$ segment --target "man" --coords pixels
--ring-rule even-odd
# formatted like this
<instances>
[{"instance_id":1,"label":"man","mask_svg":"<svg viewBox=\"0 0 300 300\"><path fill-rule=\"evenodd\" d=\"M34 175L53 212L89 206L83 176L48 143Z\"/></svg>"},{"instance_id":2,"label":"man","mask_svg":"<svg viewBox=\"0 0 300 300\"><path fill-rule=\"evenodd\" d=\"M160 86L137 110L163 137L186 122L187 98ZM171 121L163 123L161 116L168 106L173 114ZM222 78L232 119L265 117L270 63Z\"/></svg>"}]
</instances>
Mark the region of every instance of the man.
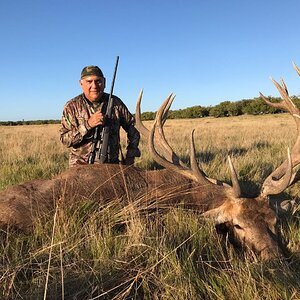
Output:
<instances>
[{"instance_id":1,"label":"man","mask_svg":"<svg viewBox=\"0 0 300 300\"><path fill-rule=\"evenodd\" d=\"M106 80L101 70L98 66L87 66L82 70L79 82L82 89L83 93L67 102L64 108L61 122L60 139L62 143L71 149L69 160L69 166L73 166L81 164L87 164L92 148L93 136L97 125L101 129L105 122L104 117L110 95L104 92ZM110 130L108 152L108 163L119 163L120 137L120 125L127 133L127 151L125 161L126 164L134 164L134 158L141 156L138 147L140 136L138 131L134 126L135 120L124 103L117 97L113 95L113 104L112 117L110 121ZM99 150L95 159L95 163L99 163ZM99 134L98 141L102 130L98 130Z\"/></svg>"}]
</instances>

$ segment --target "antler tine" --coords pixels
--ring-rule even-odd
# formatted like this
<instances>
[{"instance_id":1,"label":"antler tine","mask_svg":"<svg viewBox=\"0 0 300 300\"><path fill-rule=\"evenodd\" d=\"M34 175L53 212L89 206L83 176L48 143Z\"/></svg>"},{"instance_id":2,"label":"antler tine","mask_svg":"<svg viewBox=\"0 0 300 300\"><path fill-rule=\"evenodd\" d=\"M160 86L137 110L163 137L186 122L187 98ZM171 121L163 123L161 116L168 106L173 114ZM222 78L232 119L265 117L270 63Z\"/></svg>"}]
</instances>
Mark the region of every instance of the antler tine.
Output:
<instances>
[{"instance_id":1,"label":"antler tine","mask_svg":"<svg viewBox=\"0 0 300 300\"><path fill-rule=\"evenodd\" d=\"M298 128L298 124L300 121L300 113L298 108L297 107L292 101L289 96L287 88L283 80L281 80L281 84L280 84L275 80L271 78L272 81L278 90L281 95L282 99L282 101L277 103L270 102L261 92L260 95L266 103L270 106L274 107L279 108L288 112L293 116L296 122Z\"/></svg>"},{"instance_id":2,"label":"antler tine","mask_svg":"<svg viewBox=\"0 0 300 300\"><path fill-rule=\"evenodd\" d=\"M290 98L288 92L287 88L283 80L281 80L281 84L272 79L272 81L280 93L282 98L282 101L278 103L271 103L261 92L260 94L266 103L271 106L279 108L288 112L292 115L294 119L297 126L297 137L291 151L291 157L284 161L277 169L273 171L265 181L262 186L261 194L262 196L273 195L282 192L284 189L293 184L297 181L296 177L299 181L298 176L293 176L293 178L289 178L290 168L292 169L297 166L300 162L300 112L297 106L293 102ZM294 63L294 67L300 76L300 71Z\"/></svg>"},{"instance_id":3,"label":"antler tine","mask_svg":"<svg viewBox=\"0 0 300 300\"><path fill-rule=\"evenodd\" d=\"M292 62L294 68L300 77L300 70L294 62Z\"/></svg>"},{"instance_id":4,"label":"antler tine","mask_svg":"<svg viewBox=\"0 0 300 300\"><path fill-rule=\"evenodd\" d=\"M194 170L191 169L184 165L175 153L168 143L165 137L163 130L163 123L162 119L167 113L170 107L170 102L172 102L175 96L169 95L172 97L168 97L161 106L157 113L153 126L150 133L149 139L149 143L150 153L155 161L159 164L167 169L172 170L194 181L199 181L197 182L208 184L213 184L208 180L206 180L204 174L199 174L201 170L195 171L194 163L196 165L194 144L192 141L190 150L192 158L192 162ZM168 148L172 154L171 161L168 160L157 152L154 145L154 138L156 127L158 127L159 133L157 137L158 141L158 145L163 144L164 148Z\"/></svg>"},{"instance_id":5,"label":"antler tine","mask_svg":"<svg viewBox=\"0 0 300 300\"><path fill-rule=\"evenodd\" d=\"M168 97L161 106L157 113L153 126L150 133L149 141L150 153L155 161L166 168L174 171L190 179L198 182L202 184L214 184L214 180L207 178L202 170L200 170L198 165L196 161L195 151L194 136L193 137L194 131L192 131L190 145L190 153L191 169L184 165L182 161L178 157L169 144L166 139L164 133L163 129L164 117L166 117L171 104L175 97L174 95L169 95L172 97ZM168 152L172 153L171 159L168 160L157 152L154 145L154 141L155 131L158 127L158 146L163 145L164 148L168 148Z\"/></svg>"},{"instance_id":6,"label":"antler tine","mask_svg":"<svg viewBox=\"0 0 300 300\"><path fill-rule=\"evenodd\" d=\"M184 166L182 166L177 162L175 161L172 163L160 155L156 150L154 144L154 136L156 127L157 119L157 117L154 122L153 126L150 132L149 141L149 147L150 153L153 159L159 164L167 169L174 171L192 180L193 180L197 181L198 179L192 171L188 168ZM161 139L160 135L159 138Z\"/></svg>"},{"instance_id":7,"label":"antler tine","mask_svg":"<svg viewBox=\"0 0 300 300\"><path fill-rule=\"evenodd\" d=\"M162 125L164 125L167 119L169 110L175 98L175 95L171 94L170 96L171 96L165 108L164 107L164 111L162 117Z\"/></svg>"},{"instance_id":8,"label":"antler tine","mask_svg":"<svg viewBox=\"0 0 300 300\"><path fill-rule=\"evenodd\" d=\"M162 145L166 150L168 154L169 154L167 158L174 163L182 166L185 167L184 163L182 162L173 150L171 146L169 144L165 137L163 126L165 122L171 105L176 95L170 94L163 103L157 112L156 117L157 125L158 129L158 133L160 137L160 141Z\"/></svg>"},{"instance_id":9,"label":"antler tine","mask_svg":"<svg viewBox=\"0 0 300 300\"><path fill-rule=\"evenodd\" d=\"M289 94L285 83L283 79L280 80L281 84L277 82L277 81L272 78L271 79L271 80L276 87L280 93L282 97L284 100L288 98L289 96Z\"/></svg>"},{"instance_id":10,"label":"antler tine","mask_svg":"<svg viewBox=\"0 0 300 300\"><path fill-rule=\"evenodd\" d=\"M232 188L234 195L236 198L240 198L241 196L241 191L236 171L234 167L231 159L229 155L228 157L228 161L231 173Z\"/></svg>"},{"instance_id":11,"label":"antler tine","mask_svg":"<svg viewBox=\"0 0 300 300\"><path fill-rule=\"evenodd\" d=\"M142 89L139 94L136 106L136 116L135 114L136 122L136 127L141 134L148 139L150 132L144 125L141 120L141 109L140 107L143 94L143 89Z\"/></svg>"},{"instance_id":12,"label":"antler tine","mask_svg":"<svg viewBox=\"0 0 300 300\"><path fill-rule=\"evenodd\" d=\"M139 94L136 106L136 117L135 115L136 121L136 127L143 136L148 140L150 135L150 130L145 127L141 120L141 109L140 107L143 94L143 90L141 90ZM166 109L164 110L162 118L163 118L163 123L165 123L167 117L168 111L168 109L173 100L172 94L170 94L167 98L164 103L166 102L168 102L167 106L166 105L167 111ZM167 149L162 143L159 147L158 145L159 150L167 157L171 159L172 155L172 151L171 153L168 147ZM168 100L170 101L170 105L168 101L167 100Z\"/></svg>"},{"instance_id":13,"label":"antler tine","mask_svg":"<svg viewBox=\"0 0 300 300\"><path fill-rule=\"evenodd\" d=\"M194 128L191 133L190 144L190 160L191 168L193 172L197 177L197 181L201 183L208 184L206 183L212 184L212 182L205 176L204 172L200 169L198 164L196 160L194 137L194 130L195 132Z\"/></svg>"}]
</instances>

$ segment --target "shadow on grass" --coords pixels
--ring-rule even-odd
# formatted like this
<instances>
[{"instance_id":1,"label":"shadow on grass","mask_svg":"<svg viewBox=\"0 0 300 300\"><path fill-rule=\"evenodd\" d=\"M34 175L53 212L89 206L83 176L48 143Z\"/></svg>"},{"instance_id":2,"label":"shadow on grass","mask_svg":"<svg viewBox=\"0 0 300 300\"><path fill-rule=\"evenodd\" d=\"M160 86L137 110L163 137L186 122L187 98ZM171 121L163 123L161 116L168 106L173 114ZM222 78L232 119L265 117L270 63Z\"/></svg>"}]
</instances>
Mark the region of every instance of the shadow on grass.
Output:
<instances>
[{"instance_id":1,"label":"shadow on grass","mask_svg":"<svg viewBox=\"0 0 300 300\"><path fill-rule=\"evenodd\" d=\"M60 277L57 281L55 279L50 282L49 283L47 291L47 299L51 300L66 299L78 299L82 300L93 299L109 300L114 299L128 299L140 300L144 299L144 293L141 280L136 278L137 274L130 273L125 270L113 270L113 269L106 272L107 273L91 271L86 270L86 272L82 271L78 275L77 272L66 274L65 273L63 290ZM43 299L44 293L44 289L38 290L29 290L26 296L26 299Z\"/></svg>"}]
</instances>

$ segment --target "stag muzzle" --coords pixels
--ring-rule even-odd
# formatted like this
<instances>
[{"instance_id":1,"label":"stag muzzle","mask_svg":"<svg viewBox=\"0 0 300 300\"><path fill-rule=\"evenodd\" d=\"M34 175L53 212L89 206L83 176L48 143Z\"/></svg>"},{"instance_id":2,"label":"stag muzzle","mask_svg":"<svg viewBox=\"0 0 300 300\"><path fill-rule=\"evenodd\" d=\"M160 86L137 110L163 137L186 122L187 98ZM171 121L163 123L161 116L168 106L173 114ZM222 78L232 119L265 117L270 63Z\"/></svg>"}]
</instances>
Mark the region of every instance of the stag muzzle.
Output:
<instances>
[{"instance_id":1,"label":"stag muzzle","mask_svg":"<svg viewBox=\"0 0 300 300\"><path fill-rule=\"evenodd\" d=\"M283 258L285 257L282 251L279 247L275 247L270 248L266 248L262 250L259 254L260 259L264 261L265 261L276 258Z\"/></svg>"},{"instance_id":2,"label":"stag muzzle","mask_svg":"<svg viewBox=\"0 0 300 300\"><path fill-rule=\"evenodd\" d=\"M247 244L252 244L252 249L254 253L258 255L261 260L265 261L276 258L283 258L285 257L285 253L284 248L279 241L280 240L278 235L273 233L268 229L267 228L268 233L259 236L256 240L250 241L249 240Z\"/></svg>"},{"instance_id":3,"label":"stag muzzle","mask_svg":"<svg viewBox=\"0 0 300 300\"><path fill-rule=\"evenodd\" d=\"M278 235L273 234L275 233L269 232L271 233L267 235L269 236L262 237L262 241L258 244L258 248L253 250L258 254L261 259L265 261L268 260L275 258L284 258L286 252L283 246L279 241L282 239L279 239Z\"/></svg>"},{"instance_id":4,"label":"stag muzzle","mask_svg":"<svg viewBox=\"0 0 300 300\"><path fill-rule=\"evenodd\" d=\"M227 237L230 243L237 249L253 253L263 261L264 261L276 258L284 258L286 253L285 248L280 241L279 235L275 234L268 227L264 230L253 230L253 228L243 228L234 226L228 222L216 225L216 229L218 233L223 235Z\"/></svg>"}]
</instances>

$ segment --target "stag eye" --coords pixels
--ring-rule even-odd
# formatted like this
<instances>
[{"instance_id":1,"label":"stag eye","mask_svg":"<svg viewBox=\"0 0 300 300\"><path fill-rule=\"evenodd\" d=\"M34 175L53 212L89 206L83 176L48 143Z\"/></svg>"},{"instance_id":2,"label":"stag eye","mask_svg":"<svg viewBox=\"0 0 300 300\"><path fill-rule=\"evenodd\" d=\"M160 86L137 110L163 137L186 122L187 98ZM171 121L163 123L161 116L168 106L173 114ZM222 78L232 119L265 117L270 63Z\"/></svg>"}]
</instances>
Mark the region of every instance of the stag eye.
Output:
<instances>
[{"instance_id":1,"label":"stag eye","mask_svg":"<svg viewBox=\"0 0 300 300\"><path fill-rule=\"evenodd\" d=\"M240 225L236 224L234 226L235 229L241 230L242 228Z\"/></svg>"}]
</instances>

